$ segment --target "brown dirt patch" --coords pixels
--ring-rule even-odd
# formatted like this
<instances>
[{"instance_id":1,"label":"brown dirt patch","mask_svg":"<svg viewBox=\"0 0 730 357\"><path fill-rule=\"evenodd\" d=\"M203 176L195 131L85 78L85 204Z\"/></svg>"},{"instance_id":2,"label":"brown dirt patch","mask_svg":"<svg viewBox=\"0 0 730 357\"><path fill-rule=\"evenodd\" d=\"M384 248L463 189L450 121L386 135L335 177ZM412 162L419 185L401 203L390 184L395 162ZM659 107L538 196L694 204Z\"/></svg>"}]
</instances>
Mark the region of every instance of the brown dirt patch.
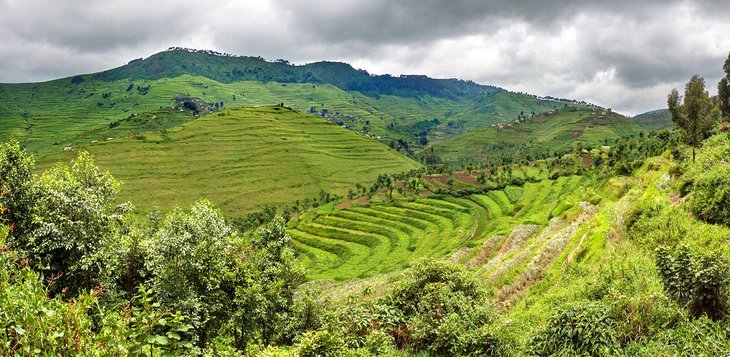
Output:
<instances>
[{"instance_id":1,"label":"brown dirt patch","mask_svg":"<svg viewBox=\"0 0 730 357\"><path fill-rule=\"evenodd\" d=\"M582 165L587 166L591 165L593 164L593 160L591 157L581 156L581 161Z\"/></svg>"},{"instance_id":2,"label":"brown dirt patch","mask_svg":"<svg viewBox=\"0 0 730 357\"><path fill-rule=\"evenodd\" d=\"M458 172L453 175L455 179L461 182L474 186L480 186L475 177L474 177L470 174L466 172Z\"/></svg>"},{"instance_id":3,"label":"brown dirt patch","mask_svg":"<svg viewBox=\"0 0 730 357\"><path fill-rule=\"evenodd\" d=\"M370 198L370 197L366 195L366 196L361 197L356 200L353 201L353 204L359 205L363 205L369 202Z\"/></svg>"},{"instance_id":4,"label":"brown dirt patch","mask_svg":"<svg viewBox=\"0 0 730 357\"><path fill-rule=\"evenodd\" d=\"M428 197L433 195L433 192L430 191L426 189L419 191L419 195L424 197Z\"/></svg>"},{"instance_id":5,"label":"brown dirt patch","mask_svg":"<svg viewBox=\"0 0 730 357\"><path fill-rule=\"evenodd\" d=\"M352 200L347 200L335 206L335 208L340 209L344 209L348 208L352 206L353 202Z\"/></svg>"},{"instance_id":6,"label":"brown dirt patch","mask_svg":"<svg viewBox=\"0 0 730 357\"><path fill-rule=\"evenodd\" d=\"M433 181L436 181L440 183L445 186L448 186L449 184L449 177L445 175L432 175L434 176L429 176L427 177Z\"/></svg>"}]
</instances>

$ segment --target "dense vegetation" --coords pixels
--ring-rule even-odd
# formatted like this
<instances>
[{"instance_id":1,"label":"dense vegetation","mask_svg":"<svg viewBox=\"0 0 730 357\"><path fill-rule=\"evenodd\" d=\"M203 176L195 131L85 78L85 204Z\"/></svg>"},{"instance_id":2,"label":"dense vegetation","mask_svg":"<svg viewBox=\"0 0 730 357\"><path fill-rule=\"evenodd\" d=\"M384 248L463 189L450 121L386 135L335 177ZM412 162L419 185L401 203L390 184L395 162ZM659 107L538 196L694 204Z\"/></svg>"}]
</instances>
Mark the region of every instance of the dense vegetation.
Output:
<instances>
[{"instance_id":1,"label":"dense vegetation","mask_svg":"<svg viewBox=\"0 0 730 357\"><path fill-rule=\"evenodd\" d=\"M544 156L525 151L451 164L443 162L421 166L383 145L283 106L224 110L197 119L185 110L201 110L196 102L174 111L163 110L151 115L165 118L142 137L130 130L137 124L121 122L108 130L128 131L130 137L97 143L88 151L64 152L66 163L49 164L61 156L36 158L15 139L0 145L0 355L251 355L272 356L475 355L726 355L730 350L730 141L724 102L699 91L700 77L693 77L683 97L671 92L669 102L678 130L611 136L602 143L574 142L546 135ZM220 153L204 148L207 141L229 141L261 150L239 159L272 176L282 169L281 181L308 184L307 169L341 171L316 177L331 178L348 197L335 197L320 188L274 188L264 195L276 203L276 194L305 197L294 209L267 208L233 220L216 207L227 203L224 196L169 202L164 210L138 209L132 204L154 194L153 187L127 197L117 176L96 166L118 164L137 149L143 152L136 160L154 160L155 149L172 158L151 163L156 171L186 159L217 176L253 178L240 187L263 186L259 176L225 168L210 160ZM596 120L590 109L562 108L566 118ZM539 114L516 125L536 125L546 118ZM184 177L179 185L196 185L202 176ZM393 163L392 173L380 172L382 160ZM628 126L623 117L599 114ZM140 175L131 169L126 182ZM691 110L698 97L701 111ZM226 154L238 152L234 143Z\"/></svg>"}]
</instances>

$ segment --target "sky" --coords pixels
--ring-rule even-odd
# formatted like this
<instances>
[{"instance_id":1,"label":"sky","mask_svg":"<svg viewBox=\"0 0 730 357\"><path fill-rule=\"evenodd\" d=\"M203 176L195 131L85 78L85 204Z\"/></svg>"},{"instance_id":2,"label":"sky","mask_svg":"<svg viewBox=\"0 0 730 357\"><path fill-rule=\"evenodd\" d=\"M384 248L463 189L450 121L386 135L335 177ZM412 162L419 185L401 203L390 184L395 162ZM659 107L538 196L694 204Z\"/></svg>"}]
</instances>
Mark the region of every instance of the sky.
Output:
<instances>
[{"instance_id":1,"label":"sky","mask_svg":"<svg viewBox=\"0 0 730 357\"><path fill-rule=\"evenodd\" d=\"M437 78L457 78L538 95L584 100L630 115L666 107L666 96L672 88L681 89L694 73L704 76L710 94L715 93L730 46L730 4L726 1L549 0L535 1L509 0L248 0L244 1L220 0L0 0L0 82L36 82L118 67L135 58L146 57L173 46L212 50L233 54L287 60L298 65L323 60L346 62L374 74L423 74Z\"/></svg>"}]
</instances>

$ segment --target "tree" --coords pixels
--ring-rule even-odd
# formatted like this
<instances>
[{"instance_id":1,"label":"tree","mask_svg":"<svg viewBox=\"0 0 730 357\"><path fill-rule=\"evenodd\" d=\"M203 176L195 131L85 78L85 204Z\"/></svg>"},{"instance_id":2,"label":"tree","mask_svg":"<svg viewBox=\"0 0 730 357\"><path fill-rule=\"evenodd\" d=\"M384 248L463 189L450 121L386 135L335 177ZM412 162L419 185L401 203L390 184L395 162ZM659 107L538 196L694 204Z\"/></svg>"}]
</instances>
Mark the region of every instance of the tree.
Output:
<instances>
[{"instance_id":1,"label":"tree","mask_svg":"<svg viewBox=\"0 0 730 357\"><path fill-rule=\"evenodd\" d=\"M685 86L684 100L682 104L682 98L676 89L673 89L668 96L668 107L672 117L672 121L680 128L684 130L691 139L693 156L693 163L695 159L695 150L697 145L707 134L712 124L710 113L711 113L713 105L709 98L709 94L705 91L705 81L700 75L694 75Z\"/></svg>"},{"instance_id":2,"label":"tree","mask_svg":"<svg viewBox=\"0 0 730 357\"><path fill-rule=\"evenodd\" d=\"M36 168L33 158L22 149L17 141L11 140L10 142L0 145L0 208L0 223L6 224L12 228L11 236L21 236L32 229L32 217L38 195L34 182L33 172Z\"/></svg>"},{"instance_id":3,"label":"tree","mask_svg":"<svg viewBox=\"0 0 730 357\"><path fill-rule=\"evenodd\" d=\"M720 81L718 85L718 94L720 105L720 109L722 113L722 117L726 119L730 119L730 54L728 54L728 57L725 62L723 68L725 75Z\"/></svg>"},{"instance_id":4,"label":"tree","mask_svg":"<svg viewBox=\"0 0 730 357\"><path fill-rule=\"evenodd\" d=\"M82 151L77 159L73 161L70 167L60 164L38 176L31 177L26 185L32 188L34 201L26 201L12 202L9 207L15 210L16 222L22 223L21 229L13 233L11 245L29 258L30 263L43 271L47 280L53 282L49 289L53 294L62 293L67 296L75 296L83 291L103 283L109 270L106 265L106 248L115 236L115 214L112 205L121 184L108 173L99 170L88 153ZM22 174L25 161L15 172ZM31 218L24 216L33 213ZM14 200L19 196L10 196Z\"/></svg>"},{"instance_id":5,"label":"tree","mask_svg":"<svg viewBox=\"0 0 730 357\"><path fill-rule=\"evenodd\" d=\"M176 208L167 215L151 246L147 264L152 275L151 282L153 287L158 293L158 298L165 306L172 307L191 317L192 323L201 339L200 344L204 346L210 334L214 333L224 321L229 312L230 298L223 287L230 268L228 264L232 259L234 237L232 228L226 223L218 210L207 200L200 200L193 204L189 212Z\"/></svg>"},{"instance_id":6,"label":"tree","mask_svg":"<svg viewBox=\"0 0 730 357\"><path fill-rule=\"evenodd\" d=\"M235 344L240 348L244 348L249 341L256 340L268 344L277 340L288 344L293 336L281 336L284 327L291 320L295 288L304 281L304 269L296 259L292 239L286 231L286 222L280 217L276 217L271 222L257 231L252 243L244 253L233 273L233 286L235 286L235 294L233 310Z\"/></svg>"}]
</instances>

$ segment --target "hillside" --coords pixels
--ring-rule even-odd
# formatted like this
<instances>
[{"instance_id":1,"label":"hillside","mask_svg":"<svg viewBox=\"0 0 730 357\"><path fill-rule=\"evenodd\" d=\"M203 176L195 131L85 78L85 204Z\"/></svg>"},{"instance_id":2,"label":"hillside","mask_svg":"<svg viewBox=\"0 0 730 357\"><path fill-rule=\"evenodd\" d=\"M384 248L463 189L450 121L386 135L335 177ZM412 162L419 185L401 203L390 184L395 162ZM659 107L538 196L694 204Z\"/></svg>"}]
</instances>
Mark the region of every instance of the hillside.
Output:
<instances>
[{"instance_id":1,"label":"hillside","mask_svg":"<svg viewBox=\"0 0 730 357\"><path fill-rule=\"evenodd\" d=\"M206 103L222 105L226 108L283 103L299 111L319 116L358 132L366 133L402 151L418 152L425 142L438 142L473 129L514 120L520 112L544 112L563 103L459 80L440 80L419 76L373 76L342 63L321 62L300 66L293 66L283 61L271 62L255 57L241 57L177 49L163 52L105 72L76 76L40 83L0 84L0 140L16 137L31 151L39 153L57 150L61 147L73 144L77 137L134 114L176 105L175 97L195 97Z\"/></svg>"},{"instance_id":2,"label":"hillside","mask_svg":"<svg viewBox=\"0 0 730 357\"><path fill-rule=\"evenodd\" d=\"M632 119L640 126L646 130L657 130L673 128L674 124L672 121L670 112L666 109L659 109L636 115Z\"/></svg>"},{"instance_id":3,"label":"hillside","mask_svg":"<svg viewBox=\"0 0 730 357\"><path fill-rule=\"evenodd\" d=\"M613 140L623 137L638 134L642 129L630 119L618 114L599 108L562 107L556 110L531 116L519 121L506 124L499 124L466 133L433 146L421 155L433 155L447 162L474 161L500 157L507 154L523 158L543 157L554 152L570 150L580 143L583 147L609 145Z\"/></svg>"},{"instance_id":4,"label":"hillside","mask_svg":"<svg viewBox=\"0 0 730 357\"><path fill-rule=\"evenodd\" d=\"M236 216L267 205L281 205L319 196L321 189L333 194L345 195L356 183L373 181L379 174L405 171L419 167L414 161L373 140L344 129L326 121L280 107L229 109L202 117L163 131L142 132L89 144L81 148L90 152L100 167L108 170L124 183L119 199L123 201L130 200L145 210L158 205L164 212L177 205L186 206L202 197L212 200L229 216ZM57 161L68 161L77 154L73 150L40 157L41 162L45 167Z\"/></svg>"},{"instance_id":5,"label":"hillside","mask_svg":"<svg viewBox=\"0 0 730 357\"><path fill-rule=\"evenodd\" d=\"M456 261L470 262L472 269L485 263L497 252L491 251L482 252L479 248L487 244L494 249L510 241L504 241L519 224L529 222L535 234L538 225L547 226L551 218L564 216L566 212L579 210L578 201L596 199L585 192L586 182L581 177L572 176L553 181L545 180L538 183L529 183L522 187L513 187L460 197L446 197L442 199L421 198L356 206L328 211L320 210L311 220L303 219L291 233L303 261L309 269L312 278L341 280L369 277L405 268L411 263L421 260L449 257Z\"/></svg>"}]
</instances>

